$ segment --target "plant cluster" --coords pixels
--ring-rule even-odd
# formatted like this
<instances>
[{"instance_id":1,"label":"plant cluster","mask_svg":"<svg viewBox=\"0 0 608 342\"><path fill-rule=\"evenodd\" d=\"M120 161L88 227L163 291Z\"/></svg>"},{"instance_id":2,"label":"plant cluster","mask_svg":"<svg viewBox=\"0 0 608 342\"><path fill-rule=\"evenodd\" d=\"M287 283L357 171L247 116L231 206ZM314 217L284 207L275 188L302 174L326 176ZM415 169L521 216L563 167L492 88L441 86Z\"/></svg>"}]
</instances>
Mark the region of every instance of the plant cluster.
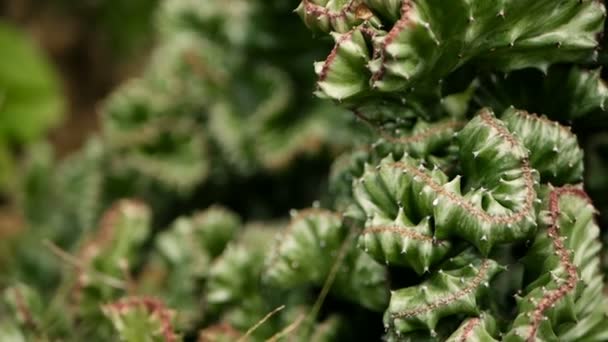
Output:
<instances>
[{"instance_id":1,"label":"plant cluster","mask_svg":"<svg viewBox=\"0 0 608 342\"><path fill-rule=\"evenodd\" d=\"M604 147L608 90L598 68L605 60L599 46L607 9L595 0L454 0L302 0L296 10L306 26L319 35L329 34L335 42L325 60L315 63L317 95L332 101L318 102L294 90L297 83L310 84L306 65L322 44L293 38L306 36L287 14L294 4L287 1L185 1L164 1L158 19L160 43L143 75L120 88L104 105L103 136L94 140L77 156L54 169L45 152L33 157L23 201L29 219L42 234L32 233L18 242L11 283L5 287L2 308L9 318L0 325L0 336L13 340L74 339L140 341L292 341L573 341L608 341L608 301L597 212L587 192L600 195L606 187ZM194 213L182 211L177 215L166 208L197 199L188 195L207 182L243 197L251 194L234 186L262 171L274 175L269 188L286 186L277 170L300 165L295 156L322 146L342 154L334 160L325 189L310 208L291 210L289 219L262 217L216 205ZM49 251L66 267L47 261ZM116 198L138 196L149 202ZM46 251L35 250L43 237ZM55 208L44 209L55 198ZM347 116L358 119L355 128Z\"/></svg>"}]
</instances>

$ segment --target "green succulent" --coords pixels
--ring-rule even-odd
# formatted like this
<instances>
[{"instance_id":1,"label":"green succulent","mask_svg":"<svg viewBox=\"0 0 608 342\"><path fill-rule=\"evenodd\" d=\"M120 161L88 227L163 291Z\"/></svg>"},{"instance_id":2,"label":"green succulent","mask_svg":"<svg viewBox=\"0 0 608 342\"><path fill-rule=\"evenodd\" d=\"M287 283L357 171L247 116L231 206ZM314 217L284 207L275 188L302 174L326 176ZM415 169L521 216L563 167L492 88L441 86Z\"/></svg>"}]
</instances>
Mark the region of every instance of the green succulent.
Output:
<instances>
[{"instance_id":1,"label":"green succulent","mask_svg":"<svg viewBox=\"0 0 608 342\"><path fill-rule=\"evenodd\" d=\"M17 340L77 339L139 341L378 341L608 341L608 298L605 291L605 250L594 204L587 191L602 201L605 165L606 89L599 67L604 56L596 51L606 12L602 2L587 0L532 1L522 0L302 0L296 11L310 30L319 35L330 34L336 43L325 60L316 64L318 95L336 103L317 101L301 94L302 85L314 86L306 69L323 46L305 38L286 14L297 5L287 0L259 1L163 1L157 19L159 40L142 75L117 89L102 107L102 135L56 169L44 147L32 154L24 184L28 190L21 201L28 218L40 230L15 244L16 257L1 300L0 336ZM308 153L318 156L326 152L334 161L322 192L310 209L282 178L290 167L300 168L297 159ZM256 200L274 191L282 191L293 210L274 214ZM228 191L247 204L246 210L224 200ZM52 275L48 291L31 269ZM301 168L296 181L306 186L311 169ZM271 175L257 187L247 185L259 174ZM115 199L140 194L149 204L136 200ZM50 251L35 249L43 238ZM60 259L49 263L49 251Z\"/></svg>"}]
</instances>

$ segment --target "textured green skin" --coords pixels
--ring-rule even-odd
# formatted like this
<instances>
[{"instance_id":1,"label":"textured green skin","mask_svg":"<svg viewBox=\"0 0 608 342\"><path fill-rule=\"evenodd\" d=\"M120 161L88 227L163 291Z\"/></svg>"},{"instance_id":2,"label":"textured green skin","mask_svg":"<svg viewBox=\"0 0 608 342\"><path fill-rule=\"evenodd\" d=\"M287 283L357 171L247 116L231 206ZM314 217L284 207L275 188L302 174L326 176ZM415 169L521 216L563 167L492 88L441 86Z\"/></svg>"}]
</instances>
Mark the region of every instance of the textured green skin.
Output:
<instances>
[{"instance_id":1,"label":"textured green skin","mask_svg":"<svg viewBox=\"0 0 608 342\"><path fill-rule=\"evenodd\" d=\"M140 76L127 82L112 93L101 107L102 133L107 150L110 169L106 176L129 180L140 188L187 194L199 185L224 181L227 171L243 178L261 172L275 173L287 169L298 157L319 154L326 145L338 151L349 145L352 132L347 115L340 113L331 105L314 99L306 101L296 96L298 91L312 87L310 74L302 75L302 65L311 62L306 54L315 48L296 44L287 45L290 40L307 31L297 28L298 22L280 20L280 15L289 10L284 0L256 1L238 0L228 9L221 0L199 1L165 0L157 13L158 43ZM285 57L276 59L277 53Z\"/></svg>"},{"instance_id":2,"label":"textured green skin","mask_svg":"<svg viewBox=\"0 0 608 342\"><path fill-rule=\"evenodd\" d=\"M501 1L463 0L449 2L429 0L419 1L322 1L304 0L299 12L306 24L314 30L342 32L334 35L336 46L325 62L320 62L317 68L319 92L322 96L337 100L367 101L368 96L380 96L384 93L393 98L406 97L410 91L434 91L442 79L467 62L486 68L503 71L534 67L545 70L551 63L581 60L590 56L597 45L596 36L601 30L605 11L601 3L594 1L560 1L560 8L552 1ZM328 17L344 18L336 25L326 25ZM369 17L368 21L351 19L352 13L361 17ZM385 18L382 27L375 19L379 16ZM367 43L372 47L370 52Z\"/></svg>"},{"instance_id":3,"label":"textured green skin","mask_svg":"<svg viewBox=\"0 0 608 342\"><path fill-rule=\"evenodd\" d=\"M74 243L76 237L88 232L94 228L102 209L101 205L102 189L104 182L104 170L105 151L99 140L91 139L78 153L74 154L63 160L61 166L53 165L53 153L50 145L40 145L31 150L25 173L22 180L25 194L20 198L21 205L31 224L39 227L47 233L46 237L62 243ZM48 207L48 203L54 203L53 208Z\"/></svg>"},{"instance_id":4,"label":"textured green skin","mask_svg":"<svg viewBox=\"0 0 608 342\"><path fill-rule=\"evenodd\" d=\"M600 262L599 255L601 244L599 240L599 228L593 220L595 210L582 190L571 186L546 190L544 205L548 218L539 231L538 235L524 260L527 276L534 281L528 288L524 296L518 300L519 315L514 322L512 330L505 336L505 341L526 341L532 339L539 341L600 341L606 337L606 332L595 335L594 326L606 324L605 307L605 299L602 293L604 282L599 266Z\"/></svg>"},{"instance_id":5,"label":"textured green skin","mask_svg":"<svg viewBox=\"0 0 608 342\"><path fill-rule=\"evenodd\" d=\"M340 250L349 236L340 216L319 208L301 212L294 217L289 229L277 235L280 243L271 249L273 231L248 228L244 234L222 251L238 220L226 212L210 209L220 217L212 220L205 214L188 219L178 219L171 230L157 236L160 256L173 260L176 271L179 263L193 274L177 276L184 282L191 276L204 278L209 313L243 332L280 304L289 307L255 331L252 341L264 340L295 321L300 313L310 310L310 298L302 285L323 286ZM438 197L430 193L412 197L398 205L394 194L405 189L402 177L416 177L401 172L391 173L392 153L402 154L408 151L432 165L431 154L446 149L460 154L460 158L444 165L458 164L454 170L475 173L475 179L467 181L487 186L498 171L490 167L479 167L474 164L493 151L504 161L499 167L510 168L522 154L530 163L558 171L558 179L549 172L540 174L539 181L580 179L580 168L565 170L569 159L580 164L580 153L573 135L554 123L520 111L508 110L502 117L504 122L483 111L452 138L455 128L418 122L408 139L386 136L349 170L367 181L357 181L351 195L360 200L353 211L355 219L365 221L369 210L375 210L368 223L412 220L414 216L433 216L433 224L427 228L429 237L438 226L432 202ZM489 315L484 317L484 326L472 324L477 316L489 309L486 289L494 274L503 269L495 262L469 250L445 261L461 250L450 236L451 249L427 265L429 274L422 283L392 292L389 306L385 313L389 341L427 341L462 340L463 336L482 341L497 339L498 335ZM551 340L552 334L569 341L581 340L602 341L606 336L603 327L606 319L601 294L602 279L599 275L597 235L588 234L580 245L568 245L579 259L581 278L590 280L570 301L559 302L552 316L561 323L552 327L540 326L539 339ZM382 310L386 305L379 289L384 293L389 282L382 267L356 248L350 248L337 275L330 296L347 299L356 305ZM542 296L541 284L546 280L546 267L553 271L556 262L549 245L542 239L547 215L534 209L534 220L539 221L540 229L524 263L529 278L524 296ZM328 322L314 322L299 329L293 337L303 341L342 339L340 324ZM127 233L121 240L133 242L123 249L117 245L98 254L99 270L120 277L115 257L132 255L139 246ZM597 231L597 227L590 228L593 209L584 202L563 204L565 217L577 217L580 231ZM186 246L197 239L188 238L188 231L200 233L201 251L212 249L217 250L201 259L174 246ZM521 318L516 319L509 337L529 326L526 313L534 309L520 302ZM565 159L534 162L535 156L550 153L556 140L560 142ZM546 185L534 185L535 196L543 202L534 206L547 207ZM444 186L449 177L439 169L425 171L433 180ZM421 263L419 256L395 254L404 264ZM421 171L418 159L402 155L401 160ZM403 243L388 233L383 242L387 245ZM373 254L390 252L386 246L379 246L377 251L369 253L383 262L384 258ZM180 313L188 315L189 307L175 300ZM208 273L199 268L217 255ZM534 130L549 144L539 143L531 138ZM479 143L488 144L488 148L473 156ZM373 185L381 178L387 180L385 186ZM499 331L508 331L511 327L503 322ZM574 317L580 319L573 330L570 325ZM138 219L127 224L133 227L141 226ZM106 298L116 298L117 293L112 291ZM154 318L141 315L139 322ZM365 250L365 234L359 240ZM453 226L455 231L470 228ZM580 240L573 235L567 241ZM113 316L114 321L126 318ZM454 325L444 324L449 319Z\"/></svg>"},{"instance_id":6,"label":"textured green skin","mask_svg":"<svg viewBox=\"0 0 608 342\"><path fill-rule=\"evenodd\" d=\"M230 242L222 253L212 263L204 289L205 301L209 309L208 313L219 316L220 320L228 323L239 331L244 332L255 324L267 314L281 305L286 305L287 309L274 316L271 320L256 330L252 337L253 341L263 341L296 319L303 301L304 295L301 291L292 291L286 292L279 289L261 285L260 276L264 268L264 259L271 246L272 238L275 233L272 229L251 226L246 228L237 240Z\"/></svg>"},{"instance_id":7,"label":"textured green skin","mask_svg":"<svg viewBox=\"0 0 608 342\"><path fill-rule=\"evenodd\" d=\"M569 236L562 247L546 236L551 226L551 189L546 183L560 185L581 181L582 153L572 133L545 118L508 108L515 100L502 103L505 113L498 119L484 110L467 124L445 128L438 116L464 122L462 115L449 114L443 105L427 107L413 95L438 92L438 83L463 64L505 71L531 65L543 69L551 62L577 59L589 55L603 10L598 2L462 1L417 0L407 12L414 17L411 28L399 21L403 0L314 1L335 12L348 5L354 12L326 19L304 18L319 31L339 31L339 43L327 81L349 80L333 89L356 92L346 103L362 107L356 114L374 124L381 122L380 140L366 136L360 140L376 143L355 153L356 157L335 169L333 193L336 213L348 209L345 215L300 213L272 247L273 230L249 228L236 239L233 235L239 220L199 230L195 219L179 219L165 232L155 236L152 262L161 262L172 281L152 284L182 315L199 306L198 298L204 297L204 307L194 319L205 327L223 322L243 333L280 305L287 306L252 333L251 341L266 340L308 313L337 260L341 260L326 306L287 338L297 340L357 340L356 334L373 327L374 322L352 323L356 311L386 310L387 341L524 340L537 322L541 322L533 337L537 340L606 341L606 300L600 292L604 281L599 274L597 228L592 222L593 208L578 195L559 199L559 235ZM104 117L104 133L114 144L83 157L82 168L66 167L65 182L103 183L104 179L80 175L100 175L109 159L113 172L135 173L142 181L189 189L226 164L246 173L258 167L273 169L289 161L311 132L332 132L325 123L336 114L316 106L311 116L290 111L289 66L296 61L252 65L223 52L236 47L234 55L248 56L249 48L260 49L271 40L253 22L263 22L279 2L234 1L244 7L228 6L218 1L171 1L163 20L163 43L132 95L128 90L114 117ZM81 253L83 263L116 278L127 278L121 264L137 265L148 223L138 219L123 221L125 227L102 244L94 237L92 259ZM605 93L596 75L584 73L553 74L550 68L543 91L565 104L560 117L581 117L602 106ZM100 338L143 339L159 331L158 316L138 307L139 312L108 312L118 334ZM98 279L84 285L85 297L75 311L100 314L99 298L109 305L125 293ZM522 290L515 320L497 308L495 300L512 286ZM93 220L99 183L83 194L86 210L71 210L79 226ZM488 10L465 27L481 30L462 40L463 6L471 4ZM218 61L205 82L199 82L196 63L180 58L191 50L202 64ZM526 272L522 280L497 264L515 263L516 248L527 251L519 267ZM560 288L569 290L538 316L535 311L545 296ZM74 321L96 324L94 332L100 334L105 324L93 315L79 315ZM211 26L220 27L217 37L207 40L192 32ZM393 23L395 38L374 56L367 49L382 46ZM220 93L252 93L250 100L215 97ZM414 64L420 65L408 79L396 75ZM504 3L505 17L488 14ZM521 37L510 47L505 46L515 31ZM203 144L220 155L217 159L206 154ZM554 93L565 78L564 97ZM383 76L374 80L371 72L385 68ZM371 229L388 226L392 230L370 234ZM77 190L68 202L79 207ZM578 21L551 17L581 15ZM506 284L509 288L490 292L486 289ZM169 148L157 164L160 147ZM192 109L202 109L200 117L188 114ZM492 278L500 270L507 281ZM441 39L449 29L454 39ZM157 178L151 170L167 170ZM330 311L338 301L340 314ZM515 16L511 5L523 8ZM356 335L345 339L343 329ZM175 132L169 132L162 126L175 126ZM468 54L455 59L461 48ZM142 280L136 279L136 289L141 290ZM571 265L560 258L571 255ZM188 177L203 170L201 178ZM387 309L388 288L393 289ZM398 267L412 268L419 276ZM421 20L429 20L428 31Z\"/></svg>"},{"instance_id":8,"label":"textured green skin","mask_svg":"<svg viewBox=\"0 0 608 342\"><path fill-rule=\"evenodd\" d=\"M496 324L491 316L487 313L483 313L478 317L470 318L462 322L460 326L445 342L460 342L464 341L479 342L493 342L498 341L493 337L496 333Z\"/></svg>"},{"instance_id":9,"label":"textured green skin","mask_svg":"<svg viewBox=\"0 0 608 342\"><path fill-rule=\"evenodd\" d=\"M299 213L295 213L290 223L284 230L284 238L278 237L274 251L266 262L266 278L269 282L279 284L287 288L310 282L319 285L323 283L333 266L325 261L336 256L348 233L347 227L343 226L341 217L329 211L318 209L310 209ZM308 261L300 265L300 260Z\"/></svg>"},{"instance_id":10,"label":"textured green skin","mask_svg":"<svg viewBox=\"0 0 608 342\"><path fill-rule=\"evenodd\" d=\"M492 75L480 77L480 82L476 90L476 102L489 106L498 111L506 110L509 106L513 106L544 114L554 120L567 121L575 121L577 125L587 126L586 123L601 124L605 126L605 119L601 119L608 104L608 88L601 78L600 69L588 70L578 66L553 66L545 73L538 71L524 70L502 75Z\"/></svg>"},{"instance_id":11,"label":"textured green skin","mask_svg":"<svg viewBox=\"0 0 608 342\"><path fill-rule=\"evenodd\" d=\"M369 149L361 149L349 165L343 163L341 171L334 171L334 181L341 185L346 175L354 178L352 193L342 192L343 203L347 203L350 195L354 206L349 211L350 215L364 224L359 246L379 261L410 267L419 273L428 271L434 279L445 273L445 266L435 266L444 260L450 248L440 248L450 245L452 237L462 237L484 253L489 253L497 240L501 243L532 238L538 221L543 222L543 212L537 217L537 207L547 206L546 190L537 195L539 182L560 184L576 182L582 179L582 152L573 133L567 128L545 118L510 108L501 115L503 122L484 109L457 133L456 142L445 139L443 144L459 146L458 168L467 180L467 184L461 184L457 175L452 182L440 168L430 169L406 153L396 162L392 154L402 155L409 147L406 142L398 152L387 142L376 143ZM388 340L447 340L451 330L432 332L441 318L458 313L473 315L481 308L478 303L464 300L456 305L438 305L425 316L391 322L392 303L384 316L389 330ZM592 340L602 338L603 330L597 326L605 322L605 314L594 309L586 302L576 308L589 308L580 329L571 329L566 338L581 338L586 335ZM521 215L522 207L524 214L519 222L524 224L518 236L513 235L517 228L513 222L496 222L483 240L471 233L484 228L482 212L473 216L476 206L495 215ZM594 260L580 263L588 266L588 273L599 275L599 241L597 232L588 235L585 246L595 246L584 251L575 251L576 255ZM603 300L601 296L602 277L594 278L594 286L586 286L589 292L579 297L601 304ZM399 302L394 295L406 292L405 300L419 300L419 288L394 291L391 303ZM497 338L496 330L479 329L477 338L490 341ZM539 256L526 267L527 273L541 265L538 260L547 260L547 256ZM535 282L528 285L530 293L540 294L542 283ZM419 150L417 156L427 159L433 148ZM463 322L459 330L454 328L454 340L466 328ZM559 303L569 310L576 310L573 303ZM581 210L573 204L568 207L574 214ZM434 142L430 139L423 146L432 147ZM458 195L448 198L446 190ZM430 298L450 295L436 293ZM534 242L542 241L542 231ZM431 334L416 330L431 329ZM539 276L527 276L529 282ZM436 267L442 267L442 273L437 273ZM442 208L442 196L447 203ZM494 242L489 248L486 241ZM468 300L476 297L469 293ZM416 305L402 304L406 308ZM521 324L521 317L514 324ZM439 133L436 143L442 139Z\"/></svg>"},{"instance_id":12,"label":"textured green skin","mask_svg":"<svg viewBox=\"0 0 608 342\"><path fill-rule=\"evenodd\" d=\"M157 237L157 243L159 251L168 259L172 262L176 264L180 263L182 259L179 255L183 252L179 248L185 243L195 243L197 247L191 250L208 253L211 258L218 256L224 249L227 243L234 238L239 229L241 224L240 219L236 214L220 206L213 206L203 211L199 212L190 217L179 218L173 223L173 227L162 235Z\"/></svg>"},{"instance_id":13,"label":"textured green skin","mask_svg":"<svg viewBox=\"0 0 608 342\"><path fill-rule=\"evenodd\" d=\"M564 65L553 66L545 73L525 70L504 74L485 76L480 77L480 81L475 88L475 102L489 106L498 111L514 106L518 108L525 108L532 112L545 114L551 119L572 124L584 148L586 165L585 172L585 189L592 197L599 210L603 212L608 208L605 193L607 188L604 175L608 169L600 156L604 154L605 139L605 131L608 126L608 116L606 111L608 98L608 88L605 82L601 77L601 69L596 67L606 63L604 59L602 64L593 64L593 69L588 70L580 66ZM607 222L605 215L601 215L599 219L602 226L606 226Z\"/></svg>"},{"instance_id":14,"label":"textured green skin","mask_svg":"<svg viewBox=\"0 0 608 342\"><path fill-rule=\"evenodd\" d=\"M207 146L208 142L203 129L197 122L197 117L191 114L200 109L200 104L193 100L205 93L201 88L201 79L197 77L194 67L187 63L182 56L188 53L195 54L200 50L212 52L200 39L191 35L178 36L169 44L156 51L149 68L148 78L132 80L114 92L104 105L103 118L103 133L118 172L132 172L177 189L186 189L205 180L209 173L209 166ZM178 93L181 89L187 89L192 93ZM171 61L164 65L154 60ZM183 63L176 66L172 59ZM164 68L158 71L155 67L160 65Z\"/></svg>"},{"instance_id":15,"label":"textured green skin","mask_svg":"<svg viewBox=\"0 0 608 342\"><path fill-rule=\"evenodd\" d=\"M297 5L282 0L264 1L237 0L226 6L224 0L202 1L164 0L158 14L156 44L139 76L120 86L100 106L100 136L91 139L83 150L61 162L53 160L50 153L43 153L41 165L35 165L26 176L23 203L28 220L33 226L23 241L13 247L18 262L13 273L28 284L39 284L42 292L47 293L55 289L63 270L62 261L48 256L48 250L40 247L40 240L50 239L69 252L73 252L96 223L103 210L118 198L135 196L145 198L155 210L155 218L165 223L178 212L189 210L195 203L191 196L203 187L218 188L216 193L237 195L241 184L259 181L251 176L279 182L284 181L284 171L291 168L300 157L326 159L351 144L351 118L331 105L302 94L310 92L315 82L308 65L323 48L316 48L306 29L296 20L283 18ZM190 294L193 274L200 276L200 269L211 260L205 256L195 268L180 264L169 271L172 284L150 284L152 293L166 285L180 293L170 297L181 298L182 294ZM150 256L161 270L167 269L167 260L153 251ZM212 194L205 192L208 201L218 200ZM145 245L145 249L154 246L154 242ZM141 265L133 265L138 274ZM136 255L143 251L134 247ZM183 251L192 255L197 252Z\"/></svg>"},{"instance_id":16,"label":"textured green skin","mask_svg":"<svg viewBox=\"0 0 608 342\"><path fill-rule=\"evenodd\" d=\"M500 267L495 261L488 259L482 259L475 255L466 253L454 258L439 271L426 281L416 286L398 290L392 293L390 302L384 317L384 323L397 333L407 333L420 329L428 329L433 331L441 318L459 313L473 315L478 314L477 298L481 295L483 289L489 287L489 281L500 271Z\"/></svg>"},{"instance_id":17,"label":"textured green skin","mask_svg":"<svg viewBox=\"0 0 608 342\"><path fill-rule=\"evenodd\" d=\"M102 310L112 323L118 334L120 341L129 342L147 341L152 342L178 342L178 337L173 330L172 321L173 313L166 308L163 303L155 299L151 298L128 297L103 306Z\"/></svg>"},{"instance_id":18,"label":"textured green skin","mask_svg":"<svg viewBox=\"0 0 608 342\"><path fill-rule=\"evenodd\" d=\"M281 305L287 306L251 334L251 341L264 341L296 321L300 320L312 309L307 301L308 295L300 286L286 289L271 283L266 271L267 263L272 254L271 238L277 232L272 229L249 226L236 241L231 242L219 257L215 259L210 269L205 292L210 314L217 314L223 322L227 322L238 331L245 332L271 311ZM333 315L322 321L302 321L300 327L289 336L297 341L332 341L340 337L346 323L341 315ZM376 300L372 291L364 292L355 285L345 283L352 279L342 276L342 288L357 294L363 294L370 298L360 298L361 304L372 303ZM357 275L367 276L369 275L358 270ZM363 268L369 263L366 262L359 270ZM328 240L328 249L331 244ZM382 283L377 281L372 284ZM386 296L381 298L386 301ZM361 256L366 257L362 252Z\"/></svg>"},{"instance_id":19,"label":"textured green skin","mask_svg":"<svg viewBox=\"0 0 608 342\"><path fill-rule=\"evenodd\" d=\"M581 182L583 173L583 152L579 145L576 137L570 129L550 121L545 117L540 117L510 108L504 113L502 117L510 131L514 132L530 152L530 166L537 170L540 175L541 182L559 185L564 184Z\"/></svg>"},{"instance_id":20,"label":"textured green skin","mask_svg":"<svg viewBox=\"0 0 608 342\"><path fill-rule=\"evenodd\" d=\"M422 217L433 216L435 224L434 235L426 235L442 240L454 236L461 237L476 246L482 253L487 254L494 244L520 240L530 236L535 226L535 214L533 207L536 194L534 189L535 173L529 166L527 150L487 109L483 111L458 133L459 154L463 172L467 176L468 184L461 184L459 176L451 180L439 169L429 170L417 161L407 156L396 162L390 156L382 161L377 168L369 168L354 186L354 198L369 219L367 225L375 226L374 220L382 219L395 220L398 214L399 206L403 206L408 220L397 224L416 224ZM427 260L427 264L419 265L413 268L420 270L430 266Z\"/></svg>"},{"instance_id":21,"label":"textured green skin","mask_svg":"<svg viewBox=\"0 0 608 342\"><path fill-rule=\"evenodd\" d=\"M154 254L147 263L139 283L144 292L163 297L169 307L179 308L181 314L177 317L176 324L178 328L191 328L195 322L201 318L201 304L199 300L200 283L207 275L212 260L221 253L228 242L233 239L236 234L240 229L240 219L232 212L219 206L215 206L189 217L181 217L175 220L167 230L156 236L155 240L156 244ZM162 275L159 280L158 274Z\"/></svg>"},{"instance_id":22,"label":"textured green skin","mask_svg":"<svg viewBox=\"0 0 608 342\"><path fill-rule=\"evenodd\" d=\"M381 311L385 306L388 300L388 291L386 287L386 273L383 267L356 248L349 236L348 227L344 225L340 216L329 211L318 209L310 209L298 214L292 219L283 236L279 236L274 251L268 255L264 276L267 282L276 286L286 288L310 285L322 287L334 267L334 263L341 255L343 262L335 275L335 279L332 290L335 294L373 310Z\"/></svg>"},{"instance_id":23,"label":"textured green skin","mask_svg":"<svg viewBox=\"0 0 608 342\"><path fill-rule=\"evenodd\" d=\"M207 302L213 305L221 305L229 303L236 303L242 298L257 291L258 275L262 270L265 251L270 246L270 241L265 241L265 239L271 240L272 235L272 231L260 231L256 232L248 232L249 237L240 237L241 242L229 244L219 258L214 261L209 271L209 276L210 280L207 284L206 297Z\"/></svg>"},{"instance_id":24,"label":"textured green skin","mask_svg":"<svg viewBox=\"0 0 608 342\"><path fill-rule=\"evenodd\" d=\"M397 128L391 131L383 130L379 131L380 138L372 144L356 147L353 151L338 158L332 167L329 179L330 187L329 192L334 202L334 207L341 211L345 211L352 200L353 189L352 184L354 179L362 176L366 164L375 164L390 154L395 157L399 157L406 153L416 158L424 159L429 165L436 165L442 169L449 169L455 159L457 152L454 147L454 135L462 126L462 122L457 120L444 120L429 124L419 119L410 129ZM354 213L349 213L350 216L358 216Z\"/></svg>"}]
</instances>

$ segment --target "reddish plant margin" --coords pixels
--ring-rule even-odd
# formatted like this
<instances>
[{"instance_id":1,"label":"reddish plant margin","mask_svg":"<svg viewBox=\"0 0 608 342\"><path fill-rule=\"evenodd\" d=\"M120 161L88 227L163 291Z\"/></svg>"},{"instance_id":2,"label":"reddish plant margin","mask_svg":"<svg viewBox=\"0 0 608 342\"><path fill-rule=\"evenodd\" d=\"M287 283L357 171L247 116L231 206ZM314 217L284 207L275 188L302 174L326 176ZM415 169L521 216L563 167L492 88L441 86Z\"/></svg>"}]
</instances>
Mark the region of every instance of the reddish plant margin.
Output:
<instances>
[{"instance_id":1,"label":"reddish plant margin","mask_svg":"<svg viewBox=\"0 0 608 342\"><path fill-rule=\"evenodd\" d=\"M387 50L386 52L387 46L391 44L400 32L404 30L407 26L413 24L410 18L410 14L413 7L412 0L403 0L401 8L401 15L400 19L396 22L392 28L388 33L384 39L381 46L381 60L380 67L372 76L372 85L374 87L376 82L382 80L385 74L386 70Z\"/></svg>"},{"instance_id":2,"label":"reddish plant margin","mask_svg":"<svg viewBox=\"0 0 608 342\"><path fill-rule=\"evenodd\" d=\"M337 11L332 11L324 7L311 2L311 0L303 0L304 8L307 14L312 15L319 17L322 16L326 16L330 19L341 18L339 17L345 18L347 13L357 9L359 5L361 5L360 1L356 0L350 0L341 10Z\"/></svg>"},{"instance_id":3,"label":"reddish plant margin","mask_svg":"<svg viewBox=\"0 0 608 342\"><path fill-rule=\"evenodd\" d=\"M559 128L562 132L568 135L574 135L570 126L561 125L558 121L554 121L550 120L547 116L543 115L539 115L535 113L531 113L525 110L518 109L515 114L528 120L537 121L547 125L547 126L552 125Z\"/></svg>"},{"instance_id":4,"label":"reddish plant margin","mask_svg":"<svg viewBox=\"0 0 608 342\"><path fill-rule=\"evenodd\" d=\"M134 309L143 308L149 313L157 316L161 325L163 337L165 342L177 342L177 336L174 332L171 322L172 313L160 300L150 297L128 297L103 306L103 310L112 310L122 314Z\"/></svg>"},{"instance_id":5,"label":"reddish plant margin","mask_svg":"<svg viewBox=\"0 0 608 342\"><path fill-rule=\"evenodd\" d=\"M398 235L420 241L431 242L434 244L440 244L444 242L441 240L436 240L434 237L416 232L410 229L414 227L409 227L394 225L378 225L376 226L369 226L363 231L362 235L375 234L389 233L398 234Z\"/></svg>"},{"instance_id":6,"label":"reddish plant margin","mask_svg":"<svg viewBox=\"0 0 608 342\"><path fill-rule=\"evenodd\" d=\"M129 211L129 208L133 208L133 210L148 210L147 206L141 200L135 199L124 199L115 203L105 212L100 221L99 229L93 238L86 242L78 254L78 257L81 261L81 265L77 267L76 274L76 279L72 293L72 297L74 301L73 305L77 305L82 300L82 291L88 284L90 280L86 269L100 252L112 242L116 233L116 226L120 217Z\"/></svg>"},{"instance_id":7,"label":"reddish plant margin","mask_svg":"<svg viewBox=\"0 0 608 342\"><path fill-rule=\"evenodd\" d=\"M324 63L318 78L318 82L323 82L327 77L329 73L329 70L336 57L337 57L338 51L343 43L352 37L354 29L353 29L340 36Z\"/></svg>"},{"instance_id":8,"label":"reddish plant margin","mask_svg":"<svg viewBox=\"0 0 608 342\"><path fill-rule=\"evenodd\" d=\"M567 195L579 197L591 203L591 201L586 193L582 189L572 186L563 186L565 187L556 188L551 191L549 197L549 212L551 220L551 224L547 230L547 234L552 241L555 252L567 273L567 278L564 284L555 289L544 294L536 308L532 313L532 326L527 341L531 342L535 341L536 332L545 316L545 312L566 295L575 289L579 279L576 266L571 261L571 251L565 247L563 240L559 234L559 226L558 222L560 214L559 201L561 197Z\"/></svg>"},{"instance_id":9,"label":"reddish plant margin","mask_svg":"<svg viewBox=\"0 0 608 342\"><path fill-rule=\"evenodd\" d=\"M135 199L123 199L114 204L105 213L101 219L100 227L95 236L95 237L86 243L79 254L81 258L88 260L93 259L99 252L103 248L112 241L115 236L117 223L121 216L122 215L127 214L127 215L135 210L147 210L146 206L142 201Z\"/></svg>"},{"instance_id":10,"label":"reddish plant margin","mask_svg":"<svg viewBox=\"0 0 608 342\"><path fill-rule=\"evenodd\" d=\"M447 297L441 298L431 303L405 311L396 312L391 314L392 318L407 318L419 315L436 309L439 307L447 305L471 293L481 285L490 266L490 259L485 259L481 265L478 273L468 286Z\"/></svg>"},{"instance_id":11,"label":"reddish plant margin","mask_svg":"<svg viewBox=\"0 0 608 342\"><path fill-rule=\"evenodd\" d=\"M474 329L476 327L481 323L481 319L479 318L472 318L466 325L462 334L459 339L459 342L466 342L468 341L469 337Z\"/></svg>"},{"instance_id":12,"label":"reddish plant margin","mask_svg":"<svg viewBox=\"0 0 608 342\"><path fill-rule=\"evenodd\" d=\"M507 224L517 223L527 216L534 206L534 202L536 195L534 188L534 180L528 159L525 157L522 161L522 173L525 181L526 195L524 205L519 211L512 214L504 215L491 215L467 201L461 196L447 190L440 184L436 182L424 171L414 166L401 162L390 163L388 166L400 169L405 173L410 173L418 177L436 193L447 198L456 205L465 209L480 220L492 223ZM484 111L479 115L486 124L497 131L499 135L513 146L519 145L519 142L508 131L504 126L498 124L488 112Z\"/></svg>"},{"instance_id":13,"label":"reddish plant margin","mask_svg":"<svg viewBox=\"0 0 608 342\"><path fill-rule=\"evenodd\" d=\"M446 121L424 130L419 133L407 136L401 137L394 137L387 134L381 135L390 142L406 144L409 143L415 143L420 142L442 133L451 129L458 129L464 127L464 122L460 121Z\"/></svg>"}]
</instances>

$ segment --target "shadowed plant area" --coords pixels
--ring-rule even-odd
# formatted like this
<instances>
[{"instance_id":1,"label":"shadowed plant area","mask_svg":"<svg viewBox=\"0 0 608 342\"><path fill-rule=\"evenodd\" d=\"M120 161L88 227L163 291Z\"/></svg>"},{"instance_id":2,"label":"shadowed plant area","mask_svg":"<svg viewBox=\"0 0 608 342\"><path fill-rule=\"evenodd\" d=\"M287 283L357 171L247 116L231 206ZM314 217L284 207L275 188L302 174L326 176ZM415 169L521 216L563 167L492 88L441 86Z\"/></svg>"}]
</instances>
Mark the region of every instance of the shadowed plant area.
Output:
<instances>
[{"instance_id":1,"label":"shadowed plant area","mask_svg":"<svg viewBox=\"0 0 608 342\"><path fill-rule=\"evenodd\" d=\"M608 220L608 107L604 2L593 0L161 0L148 3L114 0L87 5L57 1L55 10L97 19L85 25L101 39L82 46L114 46L117 58L139 55L144 62L95 106L99 120L80 148L66 156L56 138L46 138L82 85L55 68L18 25L0 25L0 186L0 341L390 341L608 341ZM123 27L126 14L135 12L142 15ZM69 80L65 97L58 79Z\"/></svg>"}]
</instances>

